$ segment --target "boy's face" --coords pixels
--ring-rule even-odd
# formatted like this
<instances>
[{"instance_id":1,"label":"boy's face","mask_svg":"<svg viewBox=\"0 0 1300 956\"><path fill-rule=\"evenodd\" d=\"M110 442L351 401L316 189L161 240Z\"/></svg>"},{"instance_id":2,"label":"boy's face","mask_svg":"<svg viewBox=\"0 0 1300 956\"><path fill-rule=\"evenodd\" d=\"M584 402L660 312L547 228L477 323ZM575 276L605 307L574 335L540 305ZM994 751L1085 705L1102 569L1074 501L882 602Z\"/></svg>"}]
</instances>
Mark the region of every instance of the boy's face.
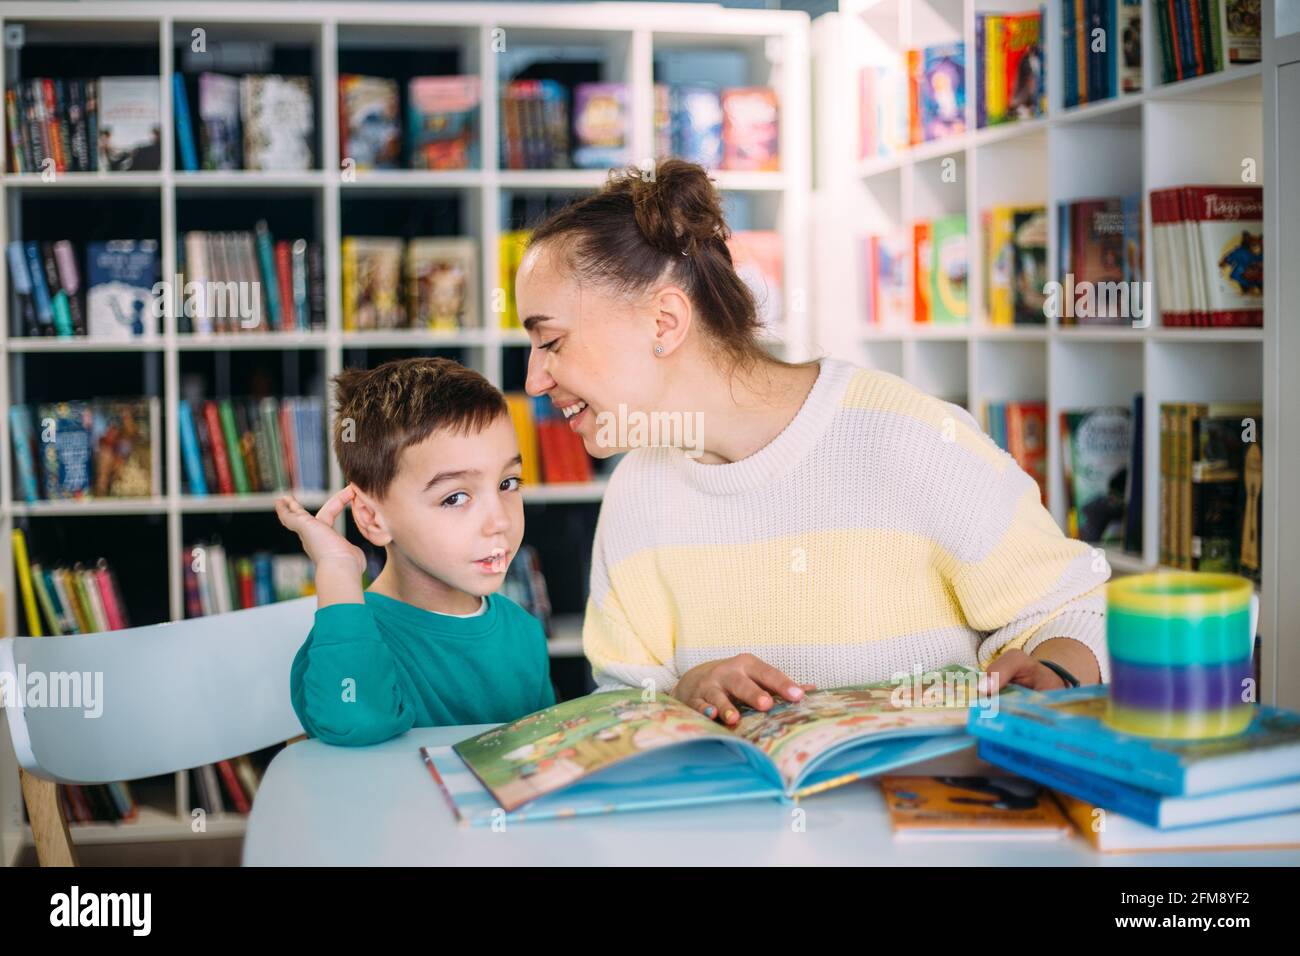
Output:
<instances>
[{"instance_id":1,"label":"boy's face","mask_svg":"<svg viewBox=\"0 0 1300 956\"><path fill-rule=\"evenodd\" d=\"M514 430L509 417L503 414L478 433L457 434L441 429L401 453L396 476L377 508L399 558L453 589L480 596L496 592L504 582L506 569L518 550L524 529L520 455Z\"/></svg>"}]
</instances>

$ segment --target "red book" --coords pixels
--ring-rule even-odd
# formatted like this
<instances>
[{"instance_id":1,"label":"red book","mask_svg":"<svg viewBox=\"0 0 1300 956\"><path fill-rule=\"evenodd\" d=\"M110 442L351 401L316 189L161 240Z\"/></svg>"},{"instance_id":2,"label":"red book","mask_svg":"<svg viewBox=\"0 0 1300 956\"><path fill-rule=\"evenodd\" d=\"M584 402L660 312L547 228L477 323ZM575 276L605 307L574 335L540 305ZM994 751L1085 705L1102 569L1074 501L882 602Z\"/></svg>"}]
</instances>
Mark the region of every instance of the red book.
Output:
<instances>
[{"instance_id":1,"label":"red book","mask_svg":"<svg viewBox=\"0 0 1300 956\"><path fill-rule=\"evenodd\" d=\"M204 401L203 406L203 414L212 438L211 445L215 468L217 473L220 494L234 494L234 487L230 464L224 441L222 440L223 432L217 405L214 401Z\"/></svg>"},{"instance_id":2,"label":"red book","mask_svg":"<svg viewBox=\"0 0 1300 956\"><path fill-rule=\"evenodd\" d=\"M126 622L117 601L117 596L110 577L110 573L107 567L97 567L93 572L95 582L99 590L110 630L122 629L126 627Z\"/></svg>"},{"instance_id":3,"label":"red book","mask_svg":"<svg viewBox=\"0 0 1300 956\"><path fill-rule=\"evenodd\" d=\"M294 306L292 271L291 243L285 239L275 242L275 261L281 307L280 312L280 324L276 327L276 331L292 331L296 326L293 318L296 314Z\"/></svg>"},{"instance_id":4,"label":"red book","mask_svg":"<svg viewBox=\"0 0 1300 956\"><path fill-rule=\"evenodd\" d=\"M1176 80L1181 80L1186 76L1185 65L1182 61L1181 53L1177 30L1178 19L1177 6L1177 0L1167 0L1170 29L1173 40L1172 46L1174 54Z\"/></svg>"},{"instance_id":5,"label":"red book","mask_svg":"<svg viewBox=\"0 0 1300 956\"><path fill-rule=\"evenodd\" d=\"M1191 2L1189 6L1189 17L1193 40L1193 47L1195 59L1195 76L1203 75L1207 72L1204 60L1203 47L1204 40L1203 31L1205 26L1202 22L1200 2Z\"/></svg>"},{"instance_id":6,"label":"red book","mask_svg":"<svg viewBox=\"0 0 1300 956\"><path fill-rule=\"evenodd\" d=\"M538 436L541 453L543 480L547 483L560 483L566 480L563 462L563 437L557 433L557 423L552 421L543 421L538 423Z\"/></svg>"},{"instance_id":7,"label":"red book","mask_svg":"<svg viewBox=\"0 0 1300 956\"><path fill-rule=\"evenodd\" d=\"M237 569L237 582L239 593L239 604L241 610L256 606L251 568L247 565L241 563Z\"/></svg>"},{"instance_id":8,"label":"red book","mask_svg":"<svg viewBox=\"0 0 1300 956\"><path fill-rule=\"evenodd\" d=\"M929 323L931 319L929 291L930 281L930 255L931 227L929 221L917 221L913 226L912 268L913 290L913 320L917 323Z\"/></svg>"},{"instance_id":9,"label":"red book","mask_svg":"<svg viewBox=\"0 0 1300 956\"><path fill-rule=\"evenodd\" d=\"M571 480L577 482L585 482L590 481L591 477L590 459L587 453L581 436L568 429L566 424L566 443L569 454L568 459Z\"/></svg>"},{"instance_id":10,"label":"red book","mask_svg":"<svg viewBox=\"0 0 1300 956\"><path fill-rule=\"evenodd\" d=\"M67 157L63 147L63 141L60 134L59 113L57 109L53 80L49 78L44 78L42 84L42 92L45 105L46 127L46 135L49 146L48 155L54 158L56 172L63 172L68 170Z\"/></svg>"},{"instance_id":11,"label":"red book","mask_svg":"<svg viewBox=\"0 0 1300 956\"><path fill-rule=\"evenodd\" d=\"M1199 258L1197 271L1202 280L1204 307L1201 311L1202 324L1217 327L1261 327L1263 320L1263 292L1264 270L1262 186L1231 185L1227 186L1187 186L1183 190L1193 254Z\"/></svg>"},{"instance_id":12,"label":"red book","mask_svg":"<svg viewBox=\"0 0 1300 956\"><path fill-rule=\"evenodd\" d=\"M284 463L290 488L295 489L299 487L299 476L297 456L295 452L296 444L296 433L293 420L288 401L281 400L278 410Z\"/></svg>"},{"instance_id":13,"label":"red book","mask_svg":"<svg viewBox=\"0 0 1300 956\"><path fill-rule=\"evenodd\" d=\"M216 765L221 779L238 813L247 815L251 810L251 806L239 783L234 770L229 760L221 760Z\"/></svg>"}]
</instances>

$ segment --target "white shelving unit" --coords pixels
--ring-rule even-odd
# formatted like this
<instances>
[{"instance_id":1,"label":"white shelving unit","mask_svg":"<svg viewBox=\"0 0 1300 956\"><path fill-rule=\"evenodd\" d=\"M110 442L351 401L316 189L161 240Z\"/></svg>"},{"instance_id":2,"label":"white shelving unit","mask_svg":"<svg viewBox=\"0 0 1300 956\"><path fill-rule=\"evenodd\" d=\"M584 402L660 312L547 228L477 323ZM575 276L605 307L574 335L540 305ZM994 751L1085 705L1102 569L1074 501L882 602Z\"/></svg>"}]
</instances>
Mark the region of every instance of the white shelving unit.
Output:
<instances>
[{"instance_id":1,"label":"white shelving unit","mask_svg":"<svg viewBox=\"0 0 1300 956\"><path fill-rule=\"evenodd\" d=\"M653 86L657 61L681 51L724 50L741 54L748 83L776 88L780 106L780 172L717 171L716 180L723 193L750 197L755 228L776 228L784 238L784 324L774 337L786 356L797 360L809 354L811 142L808 17L801 12L727 9L711 5L608 3L563 5L474 3L207 2L179 5L163 2L0 3L0 29L21 24L24 46L0 49L0 75L13 78L24 49L38 44L84 42L140 45L158 58L164 168L158 173L64 173L45 183L37 173L0 175L0 244L23 237L19 206L26 195L82 196L87 204L128 194L158 201L163 278L177 272L178 207L189 200L264 196L269 203L290 195L311 202L325 255L327 329L317 332L200 337L181 335L170 318L160 336L147 342L111 343L0 338L0 531L0 576L5 582L4 633L17 633L17 602L9 533L15 521L90 520L105 516L162 516L166 529L157 580L173 620L185 616L181 557L188 516L214 512L271 512L273 495L197 498L183 493L179 442L174 425L183 359L200 352L235 353L246 350L318 353L324 379L340 371L356 349L451 348L500 387L521 388L522 380L509 380L509 362L529 346L523 332L501 329L496 314L486 312L481 327L447 335L404 331L349 333L342 331L340 245L347 202L457 197L466 233L480 241L481 303L491 303L498 286L498 242L511 195L553 192L578 193L598 190L606 175L601 170L506 170L498 168L498 94L511 59L527 48L564 59L572 49L601 57L604 80L628 83L631 103L631 155L637 163L653 156ZM157 354L162 368L154 391L164 402L163 494L148 500L16 503L7 408L23 385L28 355L102 354L107 362ZM176 169L171 79L177 45L188 45L195 28L203 28L208 48L227 40L285 42L310 49L316 105L319 169L307 173L187 172ZM353 181L339 168L337 84L340 51L351 49L457 50L461 72L478 74L481 81L480 170L357 172ZM16 773L7 745L0 746L0 854L7 862L22 839ZM189 838L189 815L178 811L172 822L144 827L73 827L77 840ZM599 502L604 483L532 487L525 501L544 505ZM7 270L0 269L3 331L9 332ZM555 656L573 656L571 626ZM330 456L330 487L342 483L337 463Z\"/></svg>"},{"instance_id":2,"label":"white shelving unit","mask_svg":"<svg viewBox=\"0 0 1300 956\"><path fill-rule=\"evenodd\" d=\"M819 134L813 207L818 228L814 342L822 349L896 374L941 397L960 402L982 423L987 401L1046 400L1049 408L1049 507L1059 524L1066 518L1058 418L1061 410L1102 405L1130 405L1136 391L1144 393L1143 551L1137 555L1108 548L1107 557L1117 574L1156 568L1159 539L1159 405L1168 401L1262 400L1264 329L1162 329L1157 299L1147 328L1061 326L1053 317L1043 326L994 327L985 320L981 212L1000 203L1042 204L1049 211L1049 238L1056 235L1057 204L1077 199L1138 194L1175 184L1242 183L1243 160L1253 159L1267 199L1272 171L1264 160L1261 65L1234 66L1221 73L1161 86L1158 33L1150 0L1142 5L1144 92L1063 110L1060 3L1046 4L1047 117L976 130L975 13L1036 11L1039 4L1018 0L841 0L840 10L814 22L814 124ZM915 220L959 212L967 215L969 325L877 328L864 320L860 237L906 229ZM966 134L914 147L896 156L858 160L858 69L913 48L964 40L966 53ZM1153 278L1149 207L1144 214L1146 278ZM1279 408L1265 405L1263 434L1279 423ZM1049 273L1058 275L1055 241L1049 242ZM1279 317L1275 308L1266 315L1266 325ZM1266 512L1265 533L1276 525Z\"/></svg>"}]
</instances>

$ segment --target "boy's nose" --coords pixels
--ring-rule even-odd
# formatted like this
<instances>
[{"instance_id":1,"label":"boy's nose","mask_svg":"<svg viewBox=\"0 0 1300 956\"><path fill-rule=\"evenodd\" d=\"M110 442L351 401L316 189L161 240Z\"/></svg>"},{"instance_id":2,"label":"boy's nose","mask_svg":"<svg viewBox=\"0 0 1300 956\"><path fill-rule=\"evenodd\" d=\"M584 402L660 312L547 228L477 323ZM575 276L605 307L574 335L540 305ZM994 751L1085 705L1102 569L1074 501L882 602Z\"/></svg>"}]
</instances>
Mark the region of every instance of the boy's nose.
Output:
<instances>
[{"instance_id":1,"label":"boy's nose","mask_svg":"<svg viewBox=\"0 0 1300 956\"><path fill-rule=\"evenodd\" d=\"M532 396L541 396L554 387L555 381L545 369L545 355L539 348L530 350L525 385L525 391Z\"/></svg>"}]
</instances>

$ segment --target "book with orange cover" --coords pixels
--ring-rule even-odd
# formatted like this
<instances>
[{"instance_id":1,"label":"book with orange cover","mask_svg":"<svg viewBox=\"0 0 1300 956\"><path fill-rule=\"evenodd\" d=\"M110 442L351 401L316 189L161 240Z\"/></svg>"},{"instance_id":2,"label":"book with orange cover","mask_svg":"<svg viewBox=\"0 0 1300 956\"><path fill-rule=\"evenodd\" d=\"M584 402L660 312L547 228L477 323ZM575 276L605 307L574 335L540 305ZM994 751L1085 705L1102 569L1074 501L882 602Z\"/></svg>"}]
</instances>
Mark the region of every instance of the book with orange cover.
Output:
<instances>
[{"instance_id":1,"label":"book with orange cover","mask_svg":"<svg viewBox=\"0 0 1300 956\"><path fill-rule=\"evenodd\" d=\"M986 776L952 777L886 776L880 782L896 840L1056 840L1068 837L1071 831L1070 823L1047 789L1020 777L992 777Z\"/></svg>"}]
</instances>

